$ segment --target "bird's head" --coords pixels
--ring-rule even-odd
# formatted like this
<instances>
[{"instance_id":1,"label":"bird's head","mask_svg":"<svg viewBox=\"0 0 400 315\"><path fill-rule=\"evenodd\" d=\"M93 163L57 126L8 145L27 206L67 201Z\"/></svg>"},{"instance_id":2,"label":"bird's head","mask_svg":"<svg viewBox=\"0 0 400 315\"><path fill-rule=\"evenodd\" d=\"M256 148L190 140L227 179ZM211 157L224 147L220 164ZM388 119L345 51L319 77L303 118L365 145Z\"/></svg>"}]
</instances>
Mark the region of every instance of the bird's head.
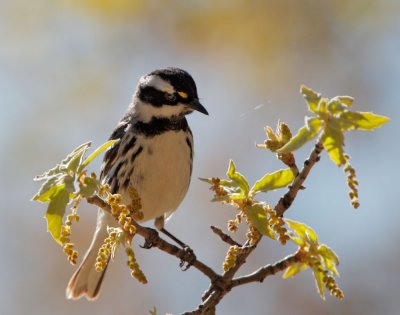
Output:
<instances>
[{"instance_id":1,"label":"bird's head","mask_svg":"<svg viewBox=\"0 0 400 315\"><path fill-rule=\"evenodd\" d=\"M208 112L200 102L197 93L196 85L190 74L183 70L178 68L166 68L156 70L140 78L133 101L135 113L142 121L150 121L153 117L162 118L170 118L176 116L181 116L189 114L194 111L198 111L208 116Z\"/></svg>"}]
</instances>

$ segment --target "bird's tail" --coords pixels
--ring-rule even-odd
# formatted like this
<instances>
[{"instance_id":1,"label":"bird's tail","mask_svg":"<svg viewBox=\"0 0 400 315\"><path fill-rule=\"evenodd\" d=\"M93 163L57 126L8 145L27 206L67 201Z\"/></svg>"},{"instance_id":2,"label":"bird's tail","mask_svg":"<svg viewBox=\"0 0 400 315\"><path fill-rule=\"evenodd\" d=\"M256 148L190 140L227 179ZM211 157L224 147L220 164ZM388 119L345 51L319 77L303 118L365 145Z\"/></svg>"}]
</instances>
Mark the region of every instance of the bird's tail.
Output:
<instances>
[{"instance_id":1,"label":"bird's tail","mask_svg":"<svg viewBox=\"0 0 400 315\"><path fill-rule=\"evenodd\" d=\"M95 268L96 259L100 248L108 234L107 231L107 226L111 226L115 225L116 221L110 214L99 209L99 211L96 230L91 244L82 262L71 278L66 289L66 297L69 299L78 299L84 295L89 300L93 300L97 298L108 264L101 272L97 272Z\"/></svg>"}]
</instances>

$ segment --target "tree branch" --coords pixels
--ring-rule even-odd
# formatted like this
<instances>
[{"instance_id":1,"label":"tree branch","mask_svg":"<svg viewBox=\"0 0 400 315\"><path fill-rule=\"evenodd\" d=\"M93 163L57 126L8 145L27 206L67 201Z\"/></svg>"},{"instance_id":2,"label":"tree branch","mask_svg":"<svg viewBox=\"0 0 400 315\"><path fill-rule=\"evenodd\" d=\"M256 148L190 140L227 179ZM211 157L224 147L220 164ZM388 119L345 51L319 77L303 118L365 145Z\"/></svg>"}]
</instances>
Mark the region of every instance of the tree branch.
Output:
<instances>
[{"instance_id":1,"label":"tree branch","mask_svg":"<svg viewBox=\"0 0 400 315\"><path fill-rule=\"evenodd\" d=\"M189 252L179 248L176 246L166 241L160 237L155 229L144 227L132 220L131 224L135 226L136 230L136 234L140 235L155 247L188 263L192 266L197 269L205 275L210 279L212 284L218 281L221 277L211 268L197 259L197 257L193 262L193 256ZM96 195L91 197L87 198L87 202L95 205L99 207L105 211L111 214L111 209L110 205L106 203L103 199Z\"/></svg>"},{"instance_id":2,"label":"tree branch","mask_svg":"<svg viewBox=\"0 0 400 315\"><path fill-rule=\"evenodd\" d=\"M289 188L288 192L282 197L280 199L278 203L274 209L276 212L277 216L283 216L284 212L289 209L295 198L299 190L303 188L303 184L309 173L311 169L320 158L320 153L322 152L323 148L321 141L318 141L315 146L308 159L304 162L304 166L300 173L296 177L292 184Z\"/></svg>"},{"instance_id":3,"label":"tree branch","mask_svg":"<svg viewBox=\"0 0 400 315\"><path fill-rule=\"evenodd\" d=\"M243 246L237 242L236 241L232 239L232 237L226 234L219 228L214 226L210 226L210 227L214 233L218 235L221 239L223 241L227 243L232 246L236 246L241 247Z\"/></svg>"},{"instance_id":4,"label":"tree branch","mask_svg":"<svg viewBox=\"0 0 400 315\"><path fill-rule=\"evenodd\" d=\"M297 254L292 254L273 264L267 265L258 269L252 273L248 275L237 278L232 280L230 284L231 288L241 285L246 284L252 282L263 282L266 277L276 274L278 272L283 271L293 264L299 261Z\"/></svg>"}]
</instances>

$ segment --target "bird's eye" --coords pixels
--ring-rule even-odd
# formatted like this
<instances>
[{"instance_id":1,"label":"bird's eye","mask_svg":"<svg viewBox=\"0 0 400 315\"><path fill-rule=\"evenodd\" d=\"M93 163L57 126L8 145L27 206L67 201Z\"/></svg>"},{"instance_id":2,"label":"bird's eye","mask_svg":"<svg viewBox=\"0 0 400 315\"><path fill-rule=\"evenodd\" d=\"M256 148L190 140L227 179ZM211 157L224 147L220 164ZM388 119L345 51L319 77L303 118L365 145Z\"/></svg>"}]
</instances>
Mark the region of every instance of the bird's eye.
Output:
<instances>
[{"instance_id":1,"label":"bird's eye","mask_svg":"<svg viewBox=\"0 0 400 315\"><path fill-rule=\"evenodd\" d=\"M170 101L174 101L176 100L176 96L173 94L165 93L165 96L166 100Z\"/></svg>"}]
</instances>

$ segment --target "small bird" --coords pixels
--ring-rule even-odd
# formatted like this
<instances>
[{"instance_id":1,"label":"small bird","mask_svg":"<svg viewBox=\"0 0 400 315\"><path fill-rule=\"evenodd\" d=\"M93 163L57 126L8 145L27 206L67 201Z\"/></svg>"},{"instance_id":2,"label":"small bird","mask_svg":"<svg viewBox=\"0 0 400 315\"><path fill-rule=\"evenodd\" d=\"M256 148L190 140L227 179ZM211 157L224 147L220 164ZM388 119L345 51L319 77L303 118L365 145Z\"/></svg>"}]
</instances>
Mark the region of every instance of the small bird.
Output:
<instances>
[{"instance_id":1,"label":"small bird","mask_svg":"<svg viewBox=\"0 0 400 315\"><path fill-rule=\"evenodd\" d=\"M101 169L100 177L103 184L109 184L111 193L122 195L122 204L130 204L130 198L128 192L128 187L134 187L140 196L144 217L141 223L155 218L156 229L163 230L165 223L181 203L189 187L192 170L193 156L193 137L185 116L195 111L208 115L207 111L199 101L195 82L189 73L179 68L166 68L156 70L141 77L128 109L111 134L110 139L121 139L106 152ZM97 299L106 268L100 272L95 271L96 256L103 242L108 235L106 226L117 226L116 220L108 213L99 208L97 219L97 226L90 246L82 262L71 278L66 290L67 299L77 299L83 296L90 300Z\"/></svg>"}]
</instances>

